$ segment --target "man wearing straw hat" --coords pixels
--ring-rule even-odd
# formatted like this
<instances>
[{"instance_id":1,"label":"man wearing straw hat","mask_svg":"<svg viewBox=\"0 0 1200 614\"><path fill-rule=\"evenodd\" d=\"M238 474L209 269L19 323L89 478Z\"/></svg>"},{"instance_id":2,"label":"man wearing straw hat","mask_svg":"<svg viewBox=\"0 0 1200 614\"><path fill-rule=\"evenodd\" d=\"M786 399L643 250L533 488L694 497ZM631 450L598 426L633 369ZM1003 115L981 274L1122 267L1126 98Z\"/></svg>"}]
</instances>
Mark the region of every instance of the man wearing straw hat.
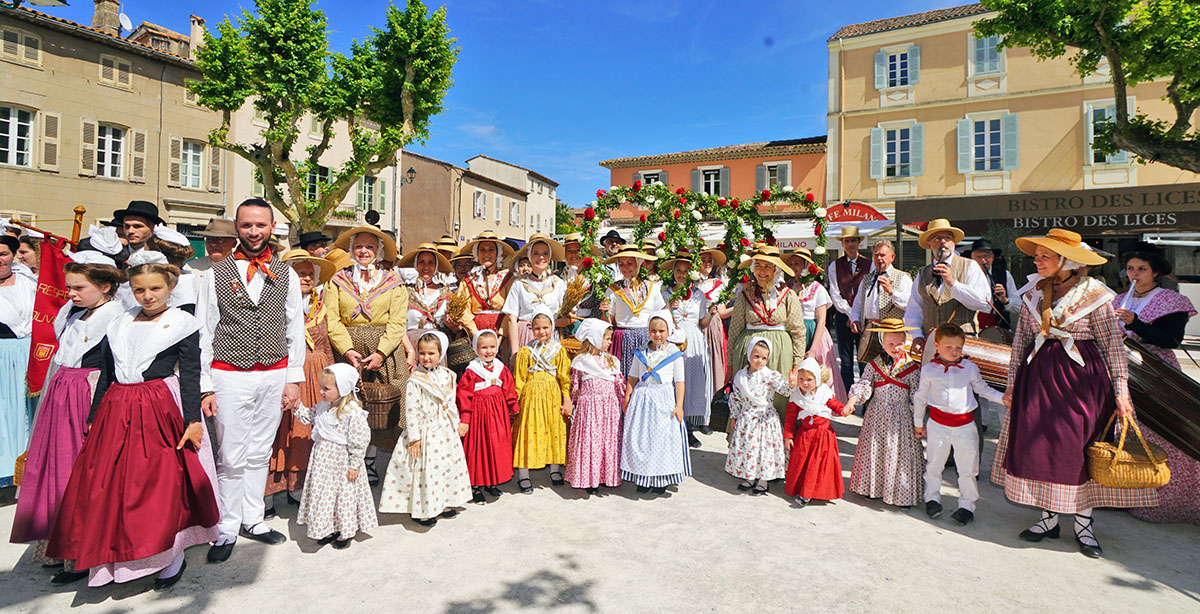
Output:
<instances>
[{"instance_id":1,"label":"man wearing straw hat","mask_svg":"<svg viewBox=\"0 0 1200 614\"><path fill-rule=\"evenodd\" d=\"M872 268L860 285L852 309L850 325L853 332L861 334L864 329L874 325L880 320L892 318L902 319L911 294L912 280L909 274L892 266L896 256L892 241L884 239L875 242L872 247ZM866 335L861 338L858 358L861 363L866 363L883 351L877 335Z\"/></svg>"},{"instance_id":2,"label":"man wearing straw hat","mask_svg":"<svg viewBox=\"0 0 1200 614\"><path fill-rule=\"evenodd\" d=\"M918 236L918 244L932 253L932 263L924 267L914 281L910 298L904 314L904 324L918 329L914 334L913 351L923 353L923 363L932 357L932 351L925 352L926 337L938 326L947 322L959 325L968 335L976 335L978 331L976 320L976 312L990 310L989 301L992 293L985 275L977 263L956 253L954 246L964 238L963 231L951 225L947 219L939 218L929 222L927 229Z\"/></svg>"},{"instance_id":3,"label":"man wearing straw hat","mask_svg":"<svg viewBox=\"0 0 1200 614\"><path fill-rule=\"evenodd\" d=\"M870 260L859 253L859 249L862 239L856 226L848 225L842 228L840 239L844 254L829 265L827 275L829 290L836 312L834 317L840 372L844 385L847 389L854 383L854 369L861 335L850 328L851 311L859 288L870 267Z\"/></svg>"}]
</instances>

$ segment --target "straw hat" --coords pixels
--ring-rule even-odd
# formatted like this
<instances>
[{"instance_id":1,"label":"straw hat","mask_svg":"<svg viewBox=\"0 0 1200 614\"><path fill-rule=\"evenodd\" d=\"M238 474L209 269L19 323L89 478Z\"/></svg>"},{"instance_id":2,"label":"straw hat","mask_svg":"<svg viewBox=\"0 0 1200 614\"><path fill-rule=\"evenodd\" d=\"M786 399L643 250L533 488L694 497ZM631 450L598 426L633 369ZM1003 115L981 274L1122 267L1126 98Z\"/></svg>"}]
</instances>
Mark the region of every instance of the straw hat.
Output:
<instances>
[{"instance_id":1,"label":"straw hat","mask_svg":"<svg viewBox=\"0 0 1200 614\"><path fill-rule=\"evenodd\" d=\"M689 249L684 248L675 254L663 259L658 262L660 268L665 269L673 267L675 262L682 261L687 262L690 266L692 259Z\"/></svg>"},{"instance_id":2,"label":"straw hat","mask_svg":"<svg viewBox=\"0 0 1200 614\"><path fill-rule=\"evenodd\" d=\"M756 246L754 251L750 254L749 258L741 263L738 268L746 268L750 267L753 261L757 260L771 263L788 275L794 275L792 268L784 262L777 247L760 243Z\"/></svg>"},{"instance_id":3,"label":"straw hat","mask_svg":"<svg viewBox=\"0 0 1200 614\"><path fill-rule=\"evenodd\" d=\"M344 250L349 254L351 250L351 242L354 236L361 233L365 233L370 234L380 239L384 249L383 260L392 261L396 260L398 250L395 241L379 229L373 226L365 225L351 229L340 234L332 246Z\"/></svg>"},{"instance_id":4,"label":"straw hat","mask_svg":"<svg viewBox=\"0 0 1200 614\"><path fill-rule=\"evenodd\" d=\"M949 232L953 235L955 244L961 242L965 235L962 230L952 226L948 220L944 218L939 218L929 222L926 230L919 235L918 240L919 245L924 249L929 249L929 239L935 234L942 232Z\"/></svg>"},{"instance_id":5,"label":"straw hat","mask_svg":"<svg viewBox=\"0 0 1200 614\"><path fill-rule=\"evenodd\" d=\"M280 259L286 263L298 261L307 261L313 263L318 269L319 276L316 285L321 286L325 285L339 269L337 269L335 264L328 259L320 257L311 256L306 250L299 248L288 250Z\"/></svg>"},{"instance_id":6,"label":"straw hat","mask_svg":"<svg viewBox=\"0 0 1200 614\"><path fill-rule=\"evenodd\" d=\"M332 263L335 268L335 272L348 268L353 266L353 261L345 250L340 248L335 247L327 251L324 258Z\"/></svg>"},{"instance_id":7,"label":"straw hat","mask_svg":"<svg viewBox=\"0 0 1200 614\"><path fill-rule=\"evenodd\" d=\"M652 252L660 246L657 241L650 238L643 238L640 243L642 249L647 251Z\"/></svg>"},{"instance_id":8,"label":"straw hat","mask_svg":"<svg viewBox=\"0 0 1200 614\"><path fill-rule=\"evenodd\" d=\"M448 234L445 234L435 242L437 250L444 252L449 252L452 257L458 250L458 244L456 240Z\"/></svg>"},{"instance_id":9,"label":"straw hat","mask_svg":"<svg viewBox=\"0 0 1200 614\"><path fill-rule=\"evenodd\" d=\"M552 239L548 236L542 233L535 233L529 237L526 243L516 253L513 259L514 262L523 257L528 257L532 245L539 242L544 243L550 247L550 257L552 262L560 262L565 260L565 250L562 244Z\"/></svg>"},{"instance_id":10,"label":"straw hat","mask_svg":"<svg viewBox=\"0 0 1200 614\"><path fill-rule=\"evenodd\" d=\"M726 263L728 259L724 251L719 249L707 249L701 252L701 257L705 254L710 254L713 258L714 263L713 265L714 269L718 268Z\"/></svg>"},{"instance_id":11,"label":"straw hat","mask_svg":"<svg viewBox=\"0 0 1200 614\"><path fill-rule=\"evenodd\" d=\"M477 245L481 243L491 241L497 245L499 256L498 260L502 261L514 256L515 250L506 242L491 230L485 230L467 243L459 250L459 255L467 254L474 258L474 250Z\"/></svg>"},{"instance_id":12,"label":"straw hat","mask_svg":"<svg viewBox=\"0 0 1200 614\"><path fill-rule=\"evenodd\" d=\"M880 333L890 333L912 331L919 330L915 327L905 326L903 320L898 318L889 318L876 322L874 326L868 328L863 332Z\"/></svg>"},{"instance_id":13,"label":"straw hat","mask_svg":"<svg viewBox=\"0 0 1200 614\"><path fill-rule=\"evenodd\" d=\"M418 247L403 256L395 265L398 268L410 268L415 267L416 260L419 254L423 252L432 254L435 256L438 272L447 273L451 271L453 267L450 262L439 250L437 245L433 243L420 243Z\"/></svg>"},{"instance_id":14,"label":"straw hat","mask_svg":"<svg viewBox=\"0 0 1200 614\"><path fill-rule=\"evenodd\" d=\"M847 225L842 227L839 240L842 240L852 238L862 238L856 225Z\"/></svg>"},{"instance_id":15,"label":"straw hat","mask_svg":"<svg viewBox=\"0 0 1200 614\"><path fill-rule=\"evenodd\" d=\"M570 233L564 237L562 244L564 247L573 243L583 246L583 238L581 233ZM591 256L596 257L602 255L602 251L597 245L591 245L587 247Z\"/></svg>"},{"instance_id":16,"label":"straw hat","mask_svg":"<svg viewBox=\"0 0 1200 614\"><path fill-rule=\"evenodd\" d=\"M632 258L651 261L656 261L657 257L651 254L647 254L643 252L635 245L630 244L626 244L621 246L618 252L612 256L602 261L601 264L616 264L619 258Z\"/></svg>"},{"instance_id":17,"label":"straw hat","mask_svg":"<svg viewBox=\"0 0 1200 614\"><path fill-rule=\"evenodd\" d=\"M473 253L469 252L464 252L460 249L455 255L449 258L449 262L453 265L454 263L466 260L467 261L473 261L474 257Z\"/></svg>"},{"instance_id":18,"label":"straw hat","mask_svg":"<svg viewBox=\"0 0 1200 614\"><path fill-rule=\"evenodd\" d=\"M1035 255L1037 246L1042 246L1068 259L1085 265L1094 266L1101 265L1107 262L1107 259L1083 245L1080 234L1065 229L1053 228L1043 237L1023 237L1016 239L1016 245L1023 252L1031 256Z\"/></svg>"},{"instance_id":19,"label":"straw hat","mask_svg":"<svg viewBox=\"0 0 1200 614\"><path fill-rule=\"evenodd\" d=\"M812 252L808 249L803 247L799 247L788 254L787 258L789 261L794 257L798 256L810 264L816 264L812 254Z\"/></svg>"}]
</instances>

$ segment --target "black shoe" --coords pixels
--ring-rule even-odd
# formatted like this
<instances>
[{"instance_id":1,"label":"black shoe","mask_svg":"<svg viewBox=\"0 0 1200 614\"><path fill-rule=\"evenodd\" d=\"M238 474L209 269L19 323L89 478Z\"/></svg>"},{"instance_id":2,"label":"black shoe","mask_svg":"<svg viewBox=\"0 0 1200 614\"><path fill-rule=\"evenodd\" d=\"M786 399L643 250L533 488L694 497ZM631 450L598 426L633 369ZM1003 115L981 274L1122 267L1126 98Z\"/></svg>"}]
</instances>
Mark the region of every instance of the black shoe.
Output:
<instances>
[{"instance_id":1,"label":"black shoe","mask_svg":"<svg viewBox=\"0 0 1200 614\"><path fill-rule=\"evenodd\" d=\"M486 499L482 487L473 487L472 490L473 495L472 498L472 502L477 503L485 503Z\"/></svg>"},{"instance_id":2,"label":"black shoe","mask_svg":"<svg viewBox=\"0 0 1200 614\"><path fill-rule=\"evenodd\" d=\"M650 488L645 486L641 486L639 485L636 489L639 494L644 494L649 492Z\"/></svg>"},{"instance_id":3,"label":"black shoe","mask_svg":"<svg viewBox=\"0 0 1200 614\"><path fill-rule=\"evenodd\" d=\"M769 487L768 483L761 481L751 490L750 494L753 496L760 496L765 495L769 491Z\"/></svg>"},{"instance_id":4,"label":"black shoe","mask_svg":"<svg viewBox=\"0 0 1200 614\"><path fill-rule=\"evenodd\" d=\"M585 492L589 495L595 495L597 492L597 488L593 487L591 488L587 488Z\"/></svg>"},{"instance_id":5,"label":"black shoe","mask_svg":"<svg viewBox=\"0 0 1200 614\"><path fill-rule=\"evenodd\" d=\"M502 495L502 491L496 486L488 486L484 487L487 493L493 496L498 498Z\"/></svg>"},{"instance_id":6,"label":"black shoe","mask_svg":"<svg viewBox=\"0 0 1200 614\"><path fill-rule=\"evenodd\" d=\"M287 540L286 536L282 533L273 529L269 529L265 532L260 534L252 534L244 525L239 532L240 536L269 545L279 545L285 543Z\"/></svg>"},{"instance_id":7,"label":"black shoe","mask_svg":"<svg viewBox=\"0 0 1200 614\"><path fill-rule=\"evenodd\" d=\"M433 518L427 518L421 519L413 518L414 522L422 526L427 527L431 527L437 524L437 518L435 517Z\"/></svg>"},{"instance_id":8,"label":"black shoe","mask_svg":"<svg viewBox=\"0 0 1200 614\"><path fill-rule=\"evenodd\" d=\"M656 487L651 489L652 493L660 496L666 494L667 490L666 487Z\"/></svg>"},{"instance_id":9,"label":"black shoe","mask_svg":"<svg viewBox=\"0 0 1200 614\"><path fill-rule=\"evenodd\" d=\"M806 506L810 501L800 496L795 496L793 499L793 505L798 508L802 508Z\"/></svg>"},{"instance_id":10,"label":"black shoe","mask_svg":"<svg viewBox=\"0 0 1200 614\"><path fill-rule=\"evenodd\" d=\"M293 497L289 491L287 494L287 499L288 503L294 506L300 506L300 500Z\"/></svg>"},{"instance_id":11,"label":"black shoe","mask_svg":"<svg viewBox=\"0 0 1200 614\"><path fill-rule=\"evenodd\" d=\"M1019 534L1019 538L1024 541L1036 543L1046 539L1056 539L1060 538L1061 526L1057 525L1050 530L1042 532L1036 532L1028 529L1023 531Z\"/></svg>"},{"instance_id":12,"label":"black shoe","mask_svg":"<svg viewBox=\"0 0 1200 614\"><path fill-rule=\"evenodd\" d=\"M533 492L532 483L530 479L526 478L523 478L518 481L518 486L523 494L532 494Z\"/></svg>"},{"instance_id":13,"label":"black shoe","mask_svg":"<svg viewBox=\"0 0 1200 614\"><path fill-rule=\"evenodd\" d=\"M65 571L65 570L55 574L51 579L51 584L56 585L64 585L73 583L87 578L89 573L88 570L78 571Z\"/></svg>"},{"instance_id":14,"label":"black shoe","mask_svg":"<svg viewBox=\"0 0 1200 614\"><path fill-rule=\"evenodd\" d=\"M687 434L688 440L688 445L693 448L697 448L701 447L701 442L695 435L693 431L689 430Z\"/></svg>"},{"instance_id":15,"label":"black shoe","mask_svg":"<svg viewBox=\"0 0 1200 614\"><path fill-rule=\"evenodd\" d=\"M272 506L272 507L265 509L263 519L264 521L273 519L277 517L276 509Z\"/></svg>"},{"instance_id":16,"label":"black shoe","mask_svg":"<svg viewBox=\"0 0 1200 614\"><path fill-rule=\"evenodd\" d=\"M737 489L744 492L750 490L754 485L748 480L746 480L741 482L741 483L737 485Z\"/></svg>"},{"instance_id":17,"label":"black shoe","mask_svg":"<svg viewBox=\"0 0 1200 614\"><path fill-rule=\"evenodd\" d=\"M228 560L234 548L235 542L231 542L223 545L215 545L211 546L207 554L207 563L222 563Z\"/></svg>"},{"instance_id":18,"label":"black shoe","mask_svg":"<svg viewBox=\"0 0 1200 614\"><path fill-rule=\"evenodd\" d=\"M713 432L712 428L706 425L699 428L699 429L701 433L707 435L711 435Z\"/></svg>"},{"instance_id":19,"label":"black shoe","mask_svg":"<svg viewBox=\"0 0 1200 614\"><path fill-rule=\"evenodd\" d=\"M1081 553L1090 558L1102 558L1103 552L1094 536L1092 529L1093 521L1092 517L1079 514L1075 514L1075 540L1080 549ZM1086 543L1080 538L1084 535L1089 538L1090 541L1095 542L1094 545ZM1085 522L1080 526L1081 519Z\"/></svg>"},{"instance_id":20,"label":"black shoe","mask_svg":"<svg viewBox=\"0 0 1200 614\"><path fill-rule=\"evenodd\" d=\"M338 534L334 533L326 536L318 540L318 544L323 546L328 544L335 540Z\"/></svg>"},{"instance_id":21,"label":"black shoe","mask_svg":"<svg viewBox=\"0 0 1200 614\"><path fill-rule=\"evenodd\" d=\"M453 518L457 516L459 512L457 510L450 508L452 509L447 509L442 512L438 517L440 518L444 518L448 519Z\"/></svg>"},{"instance_id":22,"label":"black shoe","mask_svg":"<svg viewBox=\"0 0 1200 614\"><path fill-rule=\"evenodd\" d=\"M951 516L952 520L959 524L964 526L970 524L974 518L974 513L963 508L958 508Z\"/></svg>"},{"instance_id":23,"label":"black shoe","mask_svg":"<svg viewBox=\"0 0 1200 614\"><path fill-rule=\"evenodd\" d=\"M551 478L551 482L553 486L561 486L565 484L562 473L558 472L553 472L550 474Z\"/></svg>"},{"instance_id":24,"label":"black shoe","mask_svg":"<svg viewBox=\"0 0 1200 614\"><path fill-rule=\"evenodd\" d=\"M335 539L332 544L333 549L343 550L349 548L353 541L352 537L345 539Z\"/></svg>"},{"instance_id":25,"label":"black shoe","mask_svg":"<svg viewBox=\"0 0 1200 614\"><path fill-rule=\"evenodd\" d=\"M55 569L64 567L64 562L58 562L56 563L48 563L42 564L42 569Z\"/></svg>"},{"instance_id":26,"label":"black shoe","mask_svg":"<svg viewBox=\"0 0 1200 614\"><path fill-rule=\"evenodd\" d=\"M154 590L157 592L161 592L167 590L175 585L182 578L183 574L187 567L186 559L184 560L178 573L168 578L157 578L154 582Z\"/></svg>"},{"instance_id":27,"label":"black shoe","mask_svg":"<svg viewBox=\"0 0 1200 614\"><path fill-rule=\"evenodd\" d=\"M943 512L943 507L938 501L927 501L925 507L927 515L930 519L935 519L941 516Z\"/></svg>"}]
</instances>

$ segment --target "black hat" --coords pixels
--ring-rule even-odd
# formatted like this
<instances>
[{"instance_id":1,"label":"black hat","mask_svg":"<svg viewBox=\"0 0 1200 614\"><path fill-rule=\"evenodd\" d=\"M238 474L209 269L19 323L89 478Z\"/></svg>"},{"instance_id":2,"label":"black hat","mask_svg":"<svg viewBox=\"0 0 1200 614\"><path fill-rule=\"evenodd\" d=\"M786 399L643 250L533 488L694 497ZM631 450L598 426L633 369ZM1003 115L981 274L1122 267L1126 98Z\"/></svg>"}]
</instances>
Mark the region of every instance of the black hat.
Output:
<instances>
[{"instance_id":1,"label":"black hat","mask_svg":"<svg viewBox=\"0 0 1200 614\"><path fill-rule=\"evenodd\" d=\"M310 231L301 233L298 237L297 245L301 248L313 243L322 242L329 242L333 240L331 237L325 235L320 231Z\"/></svg>"},{"instance_id":2,"label":"black hat","mask_svg":"<svg viewBox=\"0 0 1200 614\"><path fill-rule=\"evenodd\" d=\"M151 226L165 223L163 219L159 216L159 211L156 205L147 201L136 200L130 202L126 209L120 210L114 212L113 217L115 222L119 224L123 224L124 218L130 215L147 219Z\"/></svg>"},{"instance_id":3,"label":"black hat","mask_svg":"<svg viewBox=\"0 0 1200 614\"><path fill-rule=\"evenodd\" d=\"M977 251L990 251L994 252L996 251L989 240L985 238L980 238L972 242L968 255L972 252Z\"/></svg>"},{"instance_id":4,"label":"black hat","mask_svg":"<svg viewBox=\"0 0 1200 614\"><path fill-rule=\"evenodd\" d=\"M624 241L620 235L615 229L611 229L610 231L601 238L600 243L603 246L607 241L612 240L616 240L620 244L624 244Z\"/></svg>"}]
</instances>

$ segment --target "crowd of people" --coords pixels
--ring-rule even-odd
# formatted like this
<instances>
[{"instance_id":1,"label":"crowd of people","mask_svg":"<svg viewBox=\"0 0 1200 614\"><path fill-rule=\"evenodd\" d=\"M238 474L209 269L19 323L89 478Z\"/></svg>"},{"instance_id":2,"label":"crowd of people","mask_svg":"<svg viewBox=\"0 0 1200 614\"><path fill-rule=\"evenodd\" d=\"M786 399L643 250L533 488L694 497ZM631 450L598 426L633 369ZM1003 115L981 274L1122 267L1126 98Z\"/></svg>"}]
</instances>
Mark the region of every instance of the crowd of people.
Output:
<instances>
[{"instance_id":1,"label":"crowd of people","mask_svg":"<svg viewBox=\"0 0 1200 614\"><path fill-rule=\"evenodd\" d=\"M699 253L700 271L687 251L658 258L652 240L633 245L612 229L593 247L575 233L559 240L535 233L518 250L489 230L461 245L448 235L401 254L392 235L367 225L333 236L305 231L290 251L274 242L274 212L264 200L241 202L233 220L214 218L203 232L207 256L196 258L188 238L166 226L152 203L134 201L106 227L92 227L65 267L68 301L53 323L59 346L37 409L26 401L25 379L35 288L37 241L0 236L0 473L10 476L16 457L27 450L11 542L34 544L34 561L59 569L52 582L99 585L156 575L155 589L166 590L183 576L187 547L209 543L208 563L226 562L241 538L277 546L288 538L267 524L282 493L309 538L342 550L378 525L377 513L405 514L426 527L502 495L502 487L533 493L532 471L545 470L552 484L597 494L630 481L644 497L660 496L692 474L690 453L714 427L730 434L725 468L737 490L763 496L777 479L797 507L841 498L846 490L832 419L866 406L847 488L864 497L941 516L941 474L952 455L960 492L952 519L964 526L974 521L984 412L977 397L1006 408L991 476L1011 501L1040 510L1040 518L1019 537L1032 542L1059 536L1058 514L1070 514L1081 553L1101 556L1091 511L1098 507L1134 508L1141 519L1200 523L1198 463L1153 433L1147 435L1169 451L1176 480L1160 490L1103 488L1087 474L1083 452L1113 413L1132 414L1123 336L1134 336L1170 362L1194 310L1186 298L1160 286L1171 267L1158 255L1138 252L1125 259L1130 288L1118 297L1086 271L1106 261L1068 230L1017 240L1038 269L1019 290L984 240L959 254L963 233L946 220L934 220L918 239L933 261L913 277L894 266L896 247L880 239L864 255L857 228L842 229L842 255L823 270L812 253L759 244L737 265L719 248ZM1006 391L991 389L963 351L967 341L990 328L1013 337ZM581 271L588 266L609 266L617 282L594 290ZM714 399L727 399L728 417L713 414ZM726 284L738 286L730 301L720 300Z\"/></svg>"}]
</instances>

